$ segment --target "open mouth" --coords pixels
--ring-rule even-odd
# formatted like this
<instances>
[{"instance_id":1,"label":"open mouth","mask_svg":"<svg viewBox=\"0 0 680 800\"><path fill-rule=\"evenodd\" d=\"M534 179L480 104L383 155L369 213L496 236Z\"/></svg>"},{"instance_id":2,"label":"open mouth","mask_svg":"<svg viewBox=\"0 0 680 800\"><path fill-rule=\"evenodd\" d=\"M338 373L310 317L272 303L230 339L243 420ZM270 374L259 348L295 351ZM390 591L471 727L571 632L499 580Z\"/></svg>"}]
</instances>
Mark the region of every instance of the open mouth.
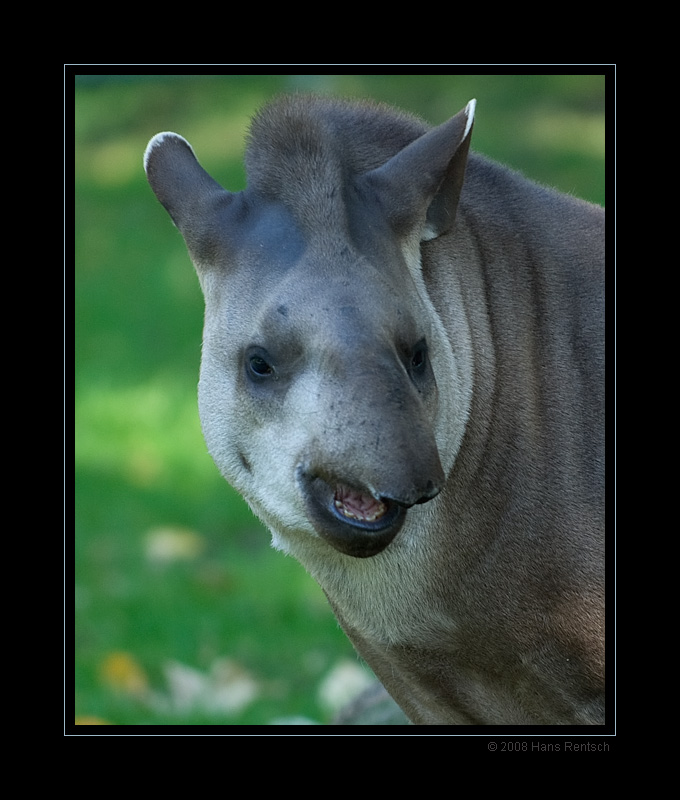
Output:
<instances>
[{"instance_id":1,"label":"open mouth","mask_svg":"<svg viewBox=\"0 0 680 800\"><path fill-rule=\"evenodd\" d=\"M388 504L383 500L375 497L371 494L355 489L343 484L336 484L334 499L334 506L338 513L346 519L362 523L373 523L383 518L388 510Z\"/></svg>"},{"instance_id":2,"label":"open mouth","mask_svg":"<svg viewBox=\"0 0 680 800\"><path fill-rule=\"evenodd\" d=\"M328 480L301 471L299 479L311 520L320 536L336 549L347 555L363 558L375 555L383 550L394 538L403 524L406 514L405 507L385 497L376 497L369 489L352 486L336 480Z\"/></svg>"}]
</instances>

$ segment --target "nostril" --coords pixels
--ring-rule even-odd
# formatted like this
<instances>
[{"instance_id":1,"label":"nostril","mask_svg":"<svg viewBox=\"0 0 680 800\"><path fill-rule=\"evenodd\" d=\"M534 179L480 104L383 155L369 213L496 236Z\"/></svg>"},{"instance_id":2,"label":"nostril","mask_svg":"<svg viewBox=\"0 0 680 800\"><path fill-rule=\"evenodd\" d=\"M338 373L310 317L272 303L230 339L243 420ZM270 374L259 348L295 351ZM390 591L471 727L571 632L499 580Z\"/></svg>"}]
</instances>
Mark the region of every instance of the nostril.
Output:
<instances>
[{"instance_id":1,"label":"nostril","mask_svg":"<svg viewBox=\"0 0 680 800\"><path fill-rule=\"evenodd\" d=\"M440 488L435 486L430 482L424 494L417 500L415 504L422 504L428 502L436 497L440 492Z\"/></svg>"},{"instance_id":2,"label":"nostril","mask_svg":"<svg viewBox=\"0 0 680 800\"><path fill-rule=\"evenodd\" d=\"M423 504L435 498L441 492L441 487L437 486L431 481L429 481L423 490L416 493L405 492L403 495L395 494L384 495L380 498L390 500L405 508L409 508L414 505Z\"/></svg>"},{"instance_id":3,"label":"nostril","mask_svg":"<svg viewBox=\"0 0 680 800\"><path fill-rule=\"evenodd\" d=\"M425 494L424 493L422 502L426 502L431 499L437 496L441 491L442 486L436 484L432 481L428 481Z\"/></svg>"},{"instance_id":4,"label":"nostril","mask_svg":"<svg viewBox=\"0 0 680 800\"><path fill-rule=\"evenodd\" d=\"M422 504L428 502L436 497L441 491L441 487L436 485L431 481L429 481L423 493L420 498L416 500L416 504Z\"/></svg>"}]
</instances>

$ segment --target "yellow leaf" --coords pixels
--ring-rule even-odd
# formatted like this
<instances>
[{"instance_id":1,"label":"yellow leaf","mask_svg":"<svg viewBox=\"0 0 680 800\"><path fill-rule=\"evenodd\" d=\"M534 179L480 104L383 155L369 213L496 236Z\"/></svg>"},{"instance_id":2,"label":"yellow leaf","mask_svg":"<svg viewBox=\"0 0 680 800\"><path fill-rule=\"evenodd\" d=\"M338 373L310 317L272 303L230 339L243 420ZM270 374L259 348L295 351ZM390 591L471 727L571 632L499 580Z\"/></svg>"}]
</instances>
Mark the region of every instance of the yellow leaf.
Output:
<instances>
[{"instance_id":1,"label":"yellow leaf","mask_svg":"<svg viewBox=\"0 0 680 800\"><path fill-rule=\"evenodd\" d=\"M131 654L123 651L117 651L107 655L100 665L100 675L103 682L112 689L128 694L136 695L144 693L148 687L148 680L146 674L141 666Z\"/></svg>"},{"instance_id":2,"label":"yellow leaf","mask_svg":"<svg viewBox=\"0 0 680 800\"><path fill-rule=\"evenodd\" d=\"M100 718L92 716L79 716L75 718L75 725L108 725L112 723L110 723Z\"/></svg>"}]
</instances>

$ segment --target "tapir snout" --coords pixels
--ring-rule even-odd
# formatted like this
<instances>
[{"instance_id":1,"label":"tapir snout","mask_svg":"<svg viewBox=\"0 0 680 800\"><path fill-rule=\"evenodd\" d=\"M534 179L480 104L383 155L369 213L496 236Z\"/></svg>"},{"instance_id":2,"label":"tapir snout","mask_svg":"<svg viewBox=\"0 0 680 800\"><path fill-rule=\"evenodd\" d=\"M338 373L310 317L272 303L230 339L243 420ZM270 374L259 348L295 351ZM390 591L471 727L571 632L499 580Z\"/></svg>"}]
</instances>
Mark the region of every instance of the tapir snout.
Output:
<instances>
[{"instance_id":1,"label":"tapir snout","mask_svg":"<svg viewBox=\"0 0 680 800\"><path fill-rule=\"evenodd\" d=\"M433 430L424 404L407 368L395 359L392 369L378 368L368 374L365 370L350 383L343 381L342 389L336 393L332 380L324 390L324 422L296 471L297 483L315 531L338 551L356 557L369 557L377 554L390 544L403 525L409 507L432 500L442 489L445 479ZM424 374L430 371L424 355L418 354L418 369ZM422 383L431 383L425 376Z\"/></svg>"}]
</instances>

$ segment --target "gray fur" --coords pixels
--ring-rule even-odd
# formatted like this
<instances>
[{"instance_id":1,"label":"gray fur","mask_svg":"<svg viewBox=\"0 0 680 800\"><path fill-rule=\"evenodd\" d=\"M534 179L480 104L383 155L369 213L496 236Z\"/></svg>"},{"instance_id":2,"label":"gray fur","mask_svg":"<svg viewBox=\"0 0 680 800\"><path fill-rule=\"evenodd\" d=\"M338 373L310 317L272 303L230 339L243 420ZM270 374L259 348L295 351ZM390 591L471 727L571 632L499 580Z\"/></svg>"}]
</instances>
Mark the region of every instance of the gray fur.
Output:
<instances>
[{"instance_id":1,"label":"gray fur","mask_svg":"<svg viewBox=\"0 0 680 800\"><path fill-rule=\"evenodd\" d=\"M151 186L185 237L207 301L198 406L208 447L223 475L239 490L272 531L275 546L295 556L319 582L349 638L413 722L424 724L602 724L604 720L604 354L604 210L544 188L475 154L468 155L474 104L437 128L385 107L306 97L277 99L254 120L246 153L248 188L237 195L225 191L200 167L187 141L170 133L152 139L144 161Z\"/></svg>"}]
</instances>

